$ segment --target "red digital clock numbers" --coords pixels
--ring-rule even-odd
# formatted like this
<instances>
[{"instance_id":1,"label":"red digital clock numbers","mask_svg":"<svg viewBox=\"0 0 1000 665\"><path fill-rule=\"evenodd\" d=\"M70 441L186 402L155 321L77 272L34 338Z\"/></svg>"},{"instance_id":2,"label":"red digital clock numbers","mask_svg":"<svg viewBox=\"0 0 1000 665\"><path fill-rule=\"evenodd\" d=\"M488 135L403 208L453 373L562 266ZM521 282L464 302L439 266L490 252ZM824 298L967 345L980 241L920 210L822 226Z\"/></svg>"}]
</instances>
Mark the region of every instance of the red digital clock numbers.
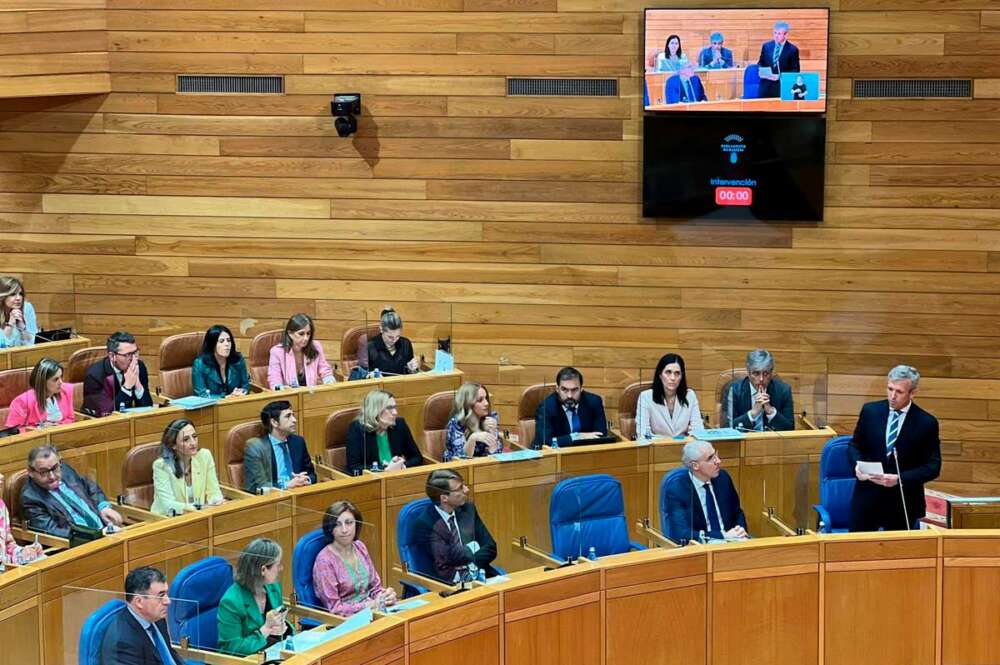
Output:
<instances>
[{"instance_id":1,"label":"red digital clock numbers","mask_svg":"<svg viewBox=\"0 0 1000 665\"><path fill-rule=\"evenodd\" d=\"M748 187L716 187L715 192L715 204L722 206L749 206L752 202L752 188Z\"/></svg>"}]
</instances>

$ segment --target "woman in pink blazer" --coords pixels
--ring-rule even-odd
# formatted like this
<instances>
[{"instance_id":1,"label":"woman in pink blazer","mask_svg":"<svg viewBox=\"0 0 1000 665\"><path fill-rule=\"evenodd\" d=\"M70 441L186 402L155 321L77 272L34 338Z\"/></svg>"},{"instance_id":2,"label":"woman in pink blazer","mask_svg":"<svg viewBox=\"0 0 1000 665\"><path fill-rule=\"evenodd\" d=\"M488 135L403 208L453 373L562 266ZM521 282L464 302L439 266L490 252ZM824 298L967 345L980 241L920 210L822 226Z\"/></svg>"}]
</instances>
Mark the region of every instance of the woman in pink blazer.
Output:
<instances>
[{"instance_id":1,"label":"woman in pink blazer","mask_svg":"<svg viewBox=\"0 0 1000 665\"><path fill-rule=\"evenodd\" d=\"M31 388L18 396L11 402L5 426L23 429L31 429L74 422L75 418L73 407L74 385L62 382L63 368L56 360L46 357L40 360L33 369L30 376Z\"/></svg>"},{"instance_id":2,"label":"woman in pink blazer","mask_svg":"<svg viewBox=\"0 0 1000 665\"><path fill-rule=\"evenodd\" d=\"M336 382L332 370L326 359L321 344L314 340L314 327L312 319L306 314L300 313L291 317L286 324L281 344L275 345L270 351L268 373L269 387L273 390L279 387L288 387L311 386Z\"/></svg>"}]
</instances>

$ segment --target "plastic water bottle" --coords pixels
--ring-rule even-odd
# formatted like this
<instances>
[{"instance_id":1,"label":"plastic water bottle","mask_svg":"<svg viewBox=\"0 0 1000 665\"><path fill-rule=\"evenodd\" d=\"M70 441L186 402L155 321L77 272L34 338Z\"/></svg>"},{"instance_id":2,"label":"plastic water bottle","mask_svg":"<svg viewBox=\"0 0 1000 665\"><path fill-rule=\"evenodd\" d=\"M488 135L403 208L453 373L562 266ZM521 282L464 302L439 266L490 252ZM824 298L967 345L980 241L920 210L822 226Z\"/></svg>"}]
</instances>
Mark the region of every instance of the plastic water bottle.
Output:
<instances>
[{"instance_id":1,"label":"plastic water bottle","mask_svg":"<svg viewBox=\"0 0 1000 665\"><path fill-rule=\"evenodd\" d=\"M596 547L592 546L588 548L587 558L591 561L597 561Z\"/></svg>"},{"instance_id":2,"label":"plastic water bottle","mask_svg":"<svg viewBox=\"0 0 1000 665\"><path fill-rule=\"evenodd\" d=\"M558 449L559 447L558 442L558 438L557 437L553 437L551 441L551 448L554 449Z\"/></svg>"},{"instance_id":3,"label":"plastic water bottle","mask_svg":"<svg viewBox=\"0 0 1000 665\"><path fill-rule=\"evenodd\" d=\"M377 600L377 608L380 613L386 613L386 602L384 594L379 593Z\"/></svg>"},{"instance_id":4,"label":"plastic water bottle","mask_svg":"<svg viewBox=\"0 0 1000 665\"><path fill-rule=\"evenodd\" d=\"M481 568L480 568L478 572L478 581L483 584L486 584L486 577L485 570Z\"/></svg>"},{"instance_id":5,"label":"plastic water bottle","mask_svg":"<svg viewBox=\"0 0 1000 665\"><path fill-rule=\"evenodd\" d=\"M373 461L372 464L371 471L374 473L378 473L380 470L379 464L377 461Z\"/></svg>"},{"instance_id":6,"label":"plastic water bottle","mask_svg":"<svg viewBox=\"0 0 1000 665\"><path fill-rule=\"evenodd\" d=\"M283 650L295 652L294 642L292 637L290 637L285 640Z\"/></svg>"}]
</instances>

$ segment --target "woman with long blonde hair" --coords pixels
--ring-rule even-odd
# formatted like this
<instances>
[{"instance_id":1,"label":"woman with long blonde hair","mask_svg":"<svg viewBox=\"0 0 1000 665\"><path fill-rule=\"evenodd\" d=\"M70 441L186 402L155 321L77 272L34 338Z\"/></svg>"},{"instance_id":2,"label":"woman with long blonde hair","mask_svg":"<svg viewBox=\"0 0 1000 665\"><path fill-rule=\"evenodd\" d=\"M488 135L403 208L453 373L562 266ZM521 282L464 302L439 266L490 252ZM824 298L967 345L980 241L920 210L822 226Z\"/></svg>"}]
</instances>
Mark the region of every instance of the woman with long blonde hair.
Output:
<instances>
[{"instance_id":1,"label":"woman with long blonde hair","mask_svg":"<svg viewBox=\"0 0 1000 665\"><path fill-rule=\"evenodd\" d=\"M503 451L503 441L499 431L499 419L492 407L488 390L480 383L466 382L456 391L452 409L446 430L446 443L443 455L445 462L455 458L486 456Z\"/></svg>"}]
</instances>

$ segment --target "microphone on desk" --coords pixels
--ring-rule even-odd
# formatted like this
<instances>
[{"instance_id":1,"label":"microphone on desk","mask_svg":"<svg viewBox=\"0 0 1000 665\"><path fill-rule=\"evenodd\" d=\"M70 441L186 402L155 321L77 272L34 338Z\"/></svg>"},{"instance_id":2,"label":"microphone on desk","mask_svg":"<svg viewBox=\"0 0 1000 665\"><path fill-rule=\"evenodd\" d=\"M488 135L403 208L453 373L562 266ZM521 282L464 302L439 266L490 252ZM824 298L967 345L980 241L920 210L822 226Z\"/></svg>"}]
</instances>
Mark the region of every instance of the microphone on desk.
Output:
<instances>
[{"instance_id":1,"label":"microphone on desk","mask_svg":"<svg viewBox=\"0 0 1000 665\"><path fill-rule=\"evenodd\" d=\"M911 524L908 516L908 512L906 504L901 471L899 467L898 456L898 448L894 445L892 451L896 467L897 475L897 483L899 487L905 523L907 531L911 530Z\"/></svg>"}]
</instances>

